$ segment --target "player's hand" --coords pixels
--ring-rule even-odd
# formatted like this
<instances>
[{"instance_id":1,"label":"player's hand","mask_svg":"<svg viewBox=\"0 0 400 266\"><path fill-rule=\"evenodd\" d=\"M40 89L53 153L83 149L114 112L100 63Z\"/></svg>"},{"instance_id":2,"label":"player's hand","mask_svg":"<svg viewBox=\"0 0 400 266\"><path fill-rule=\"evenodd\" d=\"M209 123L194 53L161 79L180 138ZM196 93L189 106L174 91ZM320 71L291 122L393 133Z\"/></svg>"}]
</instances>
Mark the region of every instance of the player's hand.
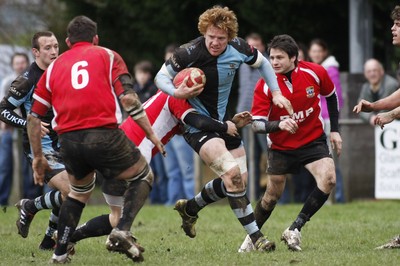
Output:
<instances>
[{"instance_id":1,"label":"player's hand","mask_svg":"<svg viewBox=\"0 0 400 266\"><path fill-rule=\"evenodd\" d=\"M357 114L361 112L370 112L374 111L372 103L363 99L353 108L353 112L357 113Z\"/></svg>"},{"instance_id":2,"label":"player's hand","mask_svg":"<svg viewBox=\"0 0 400 266\"><path fill-rule=\"evenodd\" d=\"M280 120L279 127L280 129L288 132L292 134L294 134L296 133L298 129L298 125L295 120L291 119L293 118L288 118L281 121Z\"/></svg>"},{"instance_id":3,"label":"player's hand","mask_svg":"<svg viewBox=\"0 0 400 266\"><path fill-rule=\"evenodd\" d=\"M375 123L376 115L372 115L369 120L369 122L371 126L375 126Z\"/></svg>"},{"instance_id":4,"label":"player's hand","mask_svg":"<svg viewBox=\"0 0 400 266\"><path fill-rule=\"evenodd\" d=\"M237 130L237 128L235 124L236 123L234 123L230 121L226 121L226 122L228 126L226 133L229 135L234 137L239 136L239 134Z\"/></svg>"},{"instance_id":5,"label":"player's hand","mask_svg":"<svg viewBox=\"0 0 400 266\"><path fill-rule=\"evenodd\" d=\"M336 151L338 157L339 156L340 156L342 148L342 140L340 135L339 132L331 132L330 135L330 140L332 149Z\"/></svg>"},{"instance_id":6,"label":"player's hand","mask_svg":"<svg viewBox=\"0 0 400 266\"><path fill-rule=\"evenodd\" d=\"M49 165L47 159L43 156L39 157L34 157L32 164L33 173L34 179L34 184L42 186L44 185L44 179L46 172L50 171L52 170Z\"/></svg>"},{"instance_id":7,"label":"player's hand","mask_svg":"<svg viewBox=\"0 0 400 266\"><path fill-rule=\"evenodd\" d=\"M189 77L186 77L181 84L174 92L174 96L175 98L184 99L188 99L193 98L199 95L204 89L204 84L199 84L191 86L193 87L189 87L188 88L187 83Z\"/></svg>"},{"instance_id":8,"label":"player's hand","mask_svg":"<svg viewBox=\"0 0 400 266\"><path fill-rule=\"evenodd\" d=\"M163 156L164 157L166 157L166 152L164 144L159 140L155 134L152 134L146 137L155 145L155 146Z\"/></svg>"},{"instance_id":9,"label":"player's hand","mask_svg":"<svg viewBox=\"0 0 400 266\"><path fill-rule=\"evenodd\" d=\"M50 132L48 128L47 128L49 125L49 123L44 123L46 122L41 121L41 136L42 138L48 134Z\"/></svg>"},{"instance_id":10,"label":"player's hand","mask_svg":"<svg viewBox=\"0 0 400 266\"><path fill-rule=\"evenodd\" d=\"M285 108L290 116L294 115L293 114L293 108L290 102L287 98L282 95L280 91L273 91L272 93L273 99L273 103L280 108Z\"/></svg>"},{"instance_id":11,"label":"player's hand","mask_svg":"<svg viewBox=\"0 0 400 266\"><path fill-rule=\"evenodd\" d=\"M378 125L383 129L385 124L391 123L394 119L394 117L391 112L383 112L385 113L381 113L375 116L374 125Z\"/></svg>"},{"instance_id":12,"label":"player's hand","mask_svg":"<svg viewBox=\"0 0 400 266\"><path fill-rule=\"evenodd\" d=\"M235 124L237 128L241 128L251 123L252 121L252 116L250 112L246 111L245 111L243 112L242 112L235 114L233 118L232 117L232 122L235 123Z\"/></svg>"}]
</instances>

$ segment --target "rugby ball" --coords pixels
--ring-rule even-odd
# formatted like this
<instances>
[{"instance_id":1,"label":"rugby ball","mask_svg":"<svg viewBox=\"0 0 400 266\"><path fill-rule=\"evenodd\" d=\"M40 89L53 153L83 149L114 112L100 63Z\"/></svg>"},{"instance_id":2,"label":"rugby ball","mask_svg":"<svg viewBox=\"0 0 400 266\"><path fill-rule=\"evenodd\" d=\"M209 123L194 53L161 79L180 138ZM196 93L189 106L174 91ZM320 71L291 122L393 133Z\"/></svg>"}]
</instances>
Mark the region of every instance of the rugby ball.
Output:
<instances>
[{"instance_id":1,"label":"rugby ball","mask_svg":"<svg viewBox=\"0 0 400 266\"><path fill-rule=\"evenodd\" d=\"M204 73L201 69L193 67L192 67L181 70L180 73L179 71L173 80L173 83L176 88L180 86L183 81L186 77L189 77L187 81L187 87L191 87L195 85L201 84L205 84L206 80L206 77Z\"/></svg>"}]
</instances>

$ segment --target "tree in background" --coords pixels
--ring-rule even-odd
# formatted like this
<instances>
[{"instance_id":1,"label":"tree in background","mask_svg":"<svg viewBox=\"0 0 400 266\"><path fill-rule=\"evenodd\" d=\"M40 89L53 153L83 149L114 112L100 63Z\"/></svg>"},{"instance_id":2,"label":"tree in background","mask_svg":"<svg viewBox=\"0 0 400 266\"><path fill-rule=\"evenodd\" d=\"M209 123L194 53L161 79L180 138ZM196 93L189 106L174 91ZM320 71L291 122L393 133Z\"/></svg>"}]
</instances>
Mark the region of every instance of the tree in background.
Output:
<instances>
[{"instance_id":1,"label":"tree in background","mask_svg":"<svg viewBox=\"0 0 400 266\"><path fill-rule=\"evenodd\" d=\"M216 4L227 5L237 14L240 27L238 36L245 36L252 31L261 33L266 41L270 40L274 35L285 33L289 34L299 41L305 43L316 37L322 38L328 42L332 51L340 62L342 71L348 70L349 55L348 6L348 1L325 0L254 0L250 1L222 0L218 2L207 0L200 1L196 0L179 1L175 0L69 0L0 0L0 43L15 44L29 46L32 34L39 29L48 29L53 31L61 41L66 34L65 30L67 21L77 15L86 15L97 21L99 25L100 44L111 48L117 51L126 59L129 69L138 61L144 59L150 60L156 65L161 65L163 59L164 47L170 43L179 43L196 37L200 34L196 30L198 16L206 9ZM399 1L393 0L369 0L372 6L374 18L373 23L373 37L374 56L388 66L395 68L400 56L393 57L394 52L391 43L391 34L386 27L391 24L390 12ZM62 52L66 49L65 45L60 41Z\"/></svg>"}]
</instances>

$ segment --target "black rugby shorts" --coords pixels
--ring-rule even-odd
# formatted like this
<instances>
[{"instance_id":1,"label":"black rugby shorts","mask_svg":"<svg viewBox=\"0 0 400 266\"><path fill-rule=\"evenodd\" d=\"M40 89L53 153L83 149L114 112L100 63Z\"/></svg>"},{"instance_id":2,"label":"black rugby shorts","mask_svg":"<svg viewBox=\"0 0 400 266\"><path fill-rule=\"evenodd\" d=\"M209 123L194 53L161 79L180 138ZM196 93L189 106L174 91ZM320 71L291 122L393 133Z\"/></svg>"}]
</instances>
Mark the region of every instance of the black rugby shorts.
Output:
<instances>
[{"instance_id":1,"label":"black rugby shorts","mask_svg":"<svg viewBox=\"0 0 400 266\"><path fill-rule=\"evenodd\" d=\"M129 140L121 129L96 128L98 129L91 129L68 132L60 135L61 154L63 158L67 172L73 175L76 179L80 180L91 172L95 170L99 171L105 179L114 178L137 162L141 158L141 153L134 143Z\"/></svg>"},{"instance_id":2,"label":"black rugby shorts","mask_svg":"<svg viewBox=\"0 0 400 266\"><path fill-rule=\"evenodd\" d=\"M198 154L203 144L209 140L213 138L221 138L225 141L225 145L227 149L228 150L232 150L237 148L241 146L241 138L239 137L233 137L225 133L207 132L199 132L197 133L184 133L184 137L187 143L188 143Z\"/></svg>"},{"instance_id":3,"label":"black rugby shorts","mask_svg":"<svg viewBox=\"0 0 400 266\"><path fill-rule=\"evenodd\" d=\"M293 150L276 150L270 149L268 152L268 164L267 173L275 175L290 174L296 174L300 172L300 167L323 158L332 158L327 143L326 136L324 133L322 136L311 142L297 149Z\"/></svg>"}]
</instances>

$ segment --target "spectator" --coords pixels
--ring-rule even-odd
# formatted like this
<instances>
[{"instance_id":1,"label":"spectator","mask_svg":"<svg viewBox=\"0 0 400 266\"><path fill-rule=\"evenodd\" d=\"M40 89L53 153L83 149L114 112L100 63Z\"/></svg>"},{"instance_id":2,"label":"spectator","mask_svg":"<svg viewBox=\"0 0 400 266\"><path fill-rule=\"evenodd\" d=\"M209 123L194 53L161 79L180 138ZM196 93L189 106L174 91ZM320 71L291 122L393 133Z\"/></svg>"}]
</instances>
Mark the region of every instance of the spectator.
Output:
<instances>
[{"instance_id":1,"label":"spectator","mask_svg":"<svg viewBox=\"0 0 400 266\"><path fill-rule=\"evenodd\" d=\"M367 81L363 84L359 95L358 102L362 99L364 99L370 102L374 102L380 99L384 98L388 96L398 89L399 84L397 80L389 75L385 73L383 66L378 60L372 58L367 60L364 64L364 75ZM374 122L377 114L383 110L368 113L362 112L359 114L362 120L371 125L371 126L375 126Z\"/></svg>"},{"instance_id":2,"label":"spectator","mask_svg":"<svg viewBox=\"0 0 400 266\"><path fill-rule=\"evenodd\" d=\"M267 143L266 134L257 134L253 132L250 124L242 129L241 135L242 135L247 157L248 173L248 182L249 184L247 188L248 192L252 192L252 186L254 189L254 195L249 194L249 198L259 198L262 194L264 190L260 185L261 173L261 167L260 169L263 154L266 154L267 150ZM258 70L246 64L242 64L239 69L239 94L237 108L237 112L250 111L252 105L255 85L260 77ZM261 36L257 33L251 33L246 38L246 40L249 45L254 47L265 56L266 56L264 43Z\"/></svg>"},{"instance_id":3,"label":"spectator","mask_svg":"<svg viewBox=\"0 0 400 266\"><path fill-rule=\"evenodd\" d=\"M147 60L145 60L138 62L134 67L134 78L135 80L134 85L134 89L143 104L146 101L157 92L157 88L154 83L152 77L152 75L153 67L151 62Z\"/></svg>"},{"instance_id":4,"label":"spectator","mask_svg":"<svg viewBox=\"0 0 400 266\"><path fill-rule=\"evenodd\" d=\"M343 107L343 103L342 90L340 79L339 64L333 55L330 54L327 43L323 40L318 38L311 40L309 48L309 56L311 61L321 65L327 70L328 74L332 81L335 86L335 89L338 101L338 106L339 110ZM336 182L336 186L335 191L334 198L336 202L341 203L345 202L343 179L341 171L338 164L337 154L333 153L333 157L335 162ZM324 130L328 138L328 143L330 136L330 125L329 114L326 100L323 96L321 99L322 113L322 117L325 123Z\"/></svg>"},{"instance_id":5,"label":"spectator","mask_svg":"<svg viewBox=\"0 0 400 266\"><path fill-rule=\"evenodd\" d=\"M298 42L299 51L298 60L301 61L301 60L304 61L310 61L310 59L308 55L308 48L304 43Z\"/></svg>"},{"instance_id":6,"label":"spectator","mask_svg":"<svg viewBox=\"0 0 400 266\"><path fill-rule=\"evenodd\" d=\"M11 126L1 121L0 122L0 206L8 206L11 191L13 176L14 165L13 158L14 160L13 151L13 135L18 132ZM0 101L2 100L9 90L11 83L17 76L22 74L25 69L29 66L29 59L27 54L23 53L14 53L11 59L11 66L13 70L13 73L5 77L2 81L0 87ZM40 187L33 184L32 170L25 156L21 156L21 166L23 177L24 190L23 191L24 197L29 196L31 199L40 193Z\"/></svg>"}]
</instances>

